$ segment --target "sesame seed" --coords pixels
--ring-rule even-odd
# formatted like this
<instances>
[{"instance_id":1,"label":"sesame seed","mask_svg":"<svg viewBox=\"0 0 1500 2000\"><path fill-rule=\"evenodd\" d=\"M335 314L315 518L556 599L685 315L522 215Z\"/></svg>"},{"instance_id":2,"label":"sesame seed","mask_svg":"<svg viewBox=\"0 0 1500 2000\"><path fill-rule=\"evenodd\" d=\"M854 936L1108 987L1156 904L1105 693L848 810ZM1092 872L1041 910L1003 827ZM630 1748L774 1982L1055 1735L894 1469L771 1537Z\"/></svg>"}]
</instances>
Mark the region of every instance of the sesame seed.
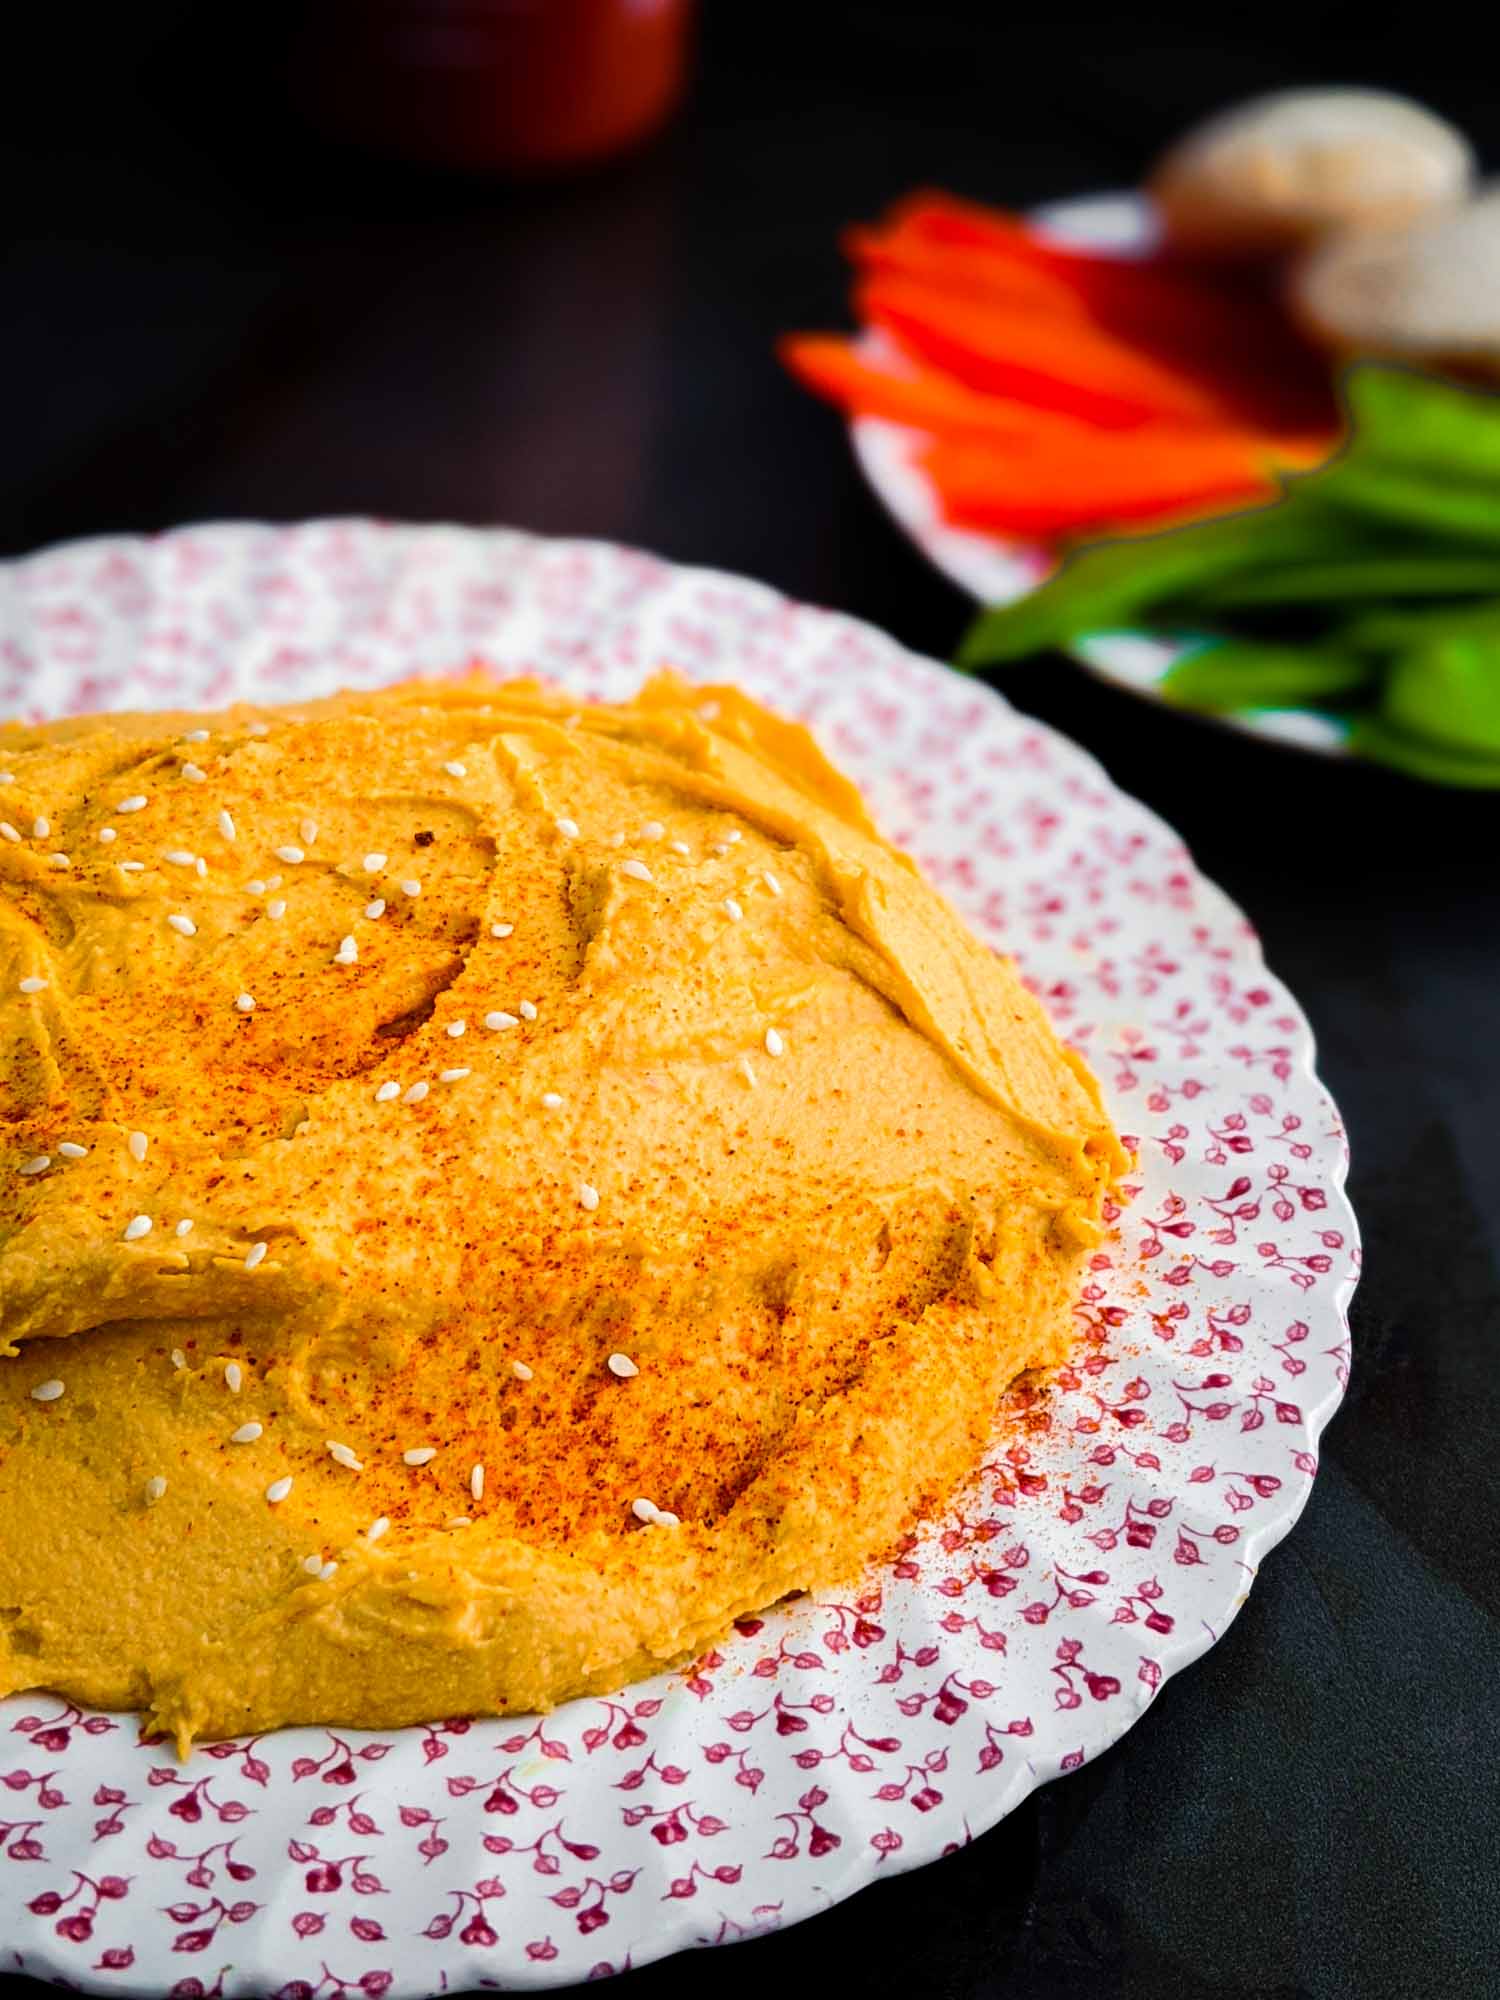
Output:
<instances>
[{"instance_id":1,"label":"sesame seed","mask_svg":"<svg viewBox=\"0 0 1500 2000\"><path fill-rule=\"evenodd\" d=\"M320 1575L323 1565L323 1558L321 1553L312 1553L305 1557L301 1566L306 1573L315 1577Z\"/></svg>"},{"instance_id":2,"label":"sesame seed","mask_svg":"<svg viewBox=\"0 0 1500 2000\"><path fill-rule=\"evenodd\" d=\"M166 861L175 865L193 866L196 858L192 851L178 849L165 851L163 857Z\"/></svg>"},{"instance_id":3,"label":"sesame seed","mask_svg":"<svg viewBox=\"0 0 1500 2000\"><path fill-rule=\"evenodd\" d=\"M712 842L710 851L715 855L721 857L727 854L730 850L728 841L721 841Z\"/></svg>"},{"instance_id":4,"label":"sesame seed","mask_svg":"<svg viewBox=\"0 0 1500 2000\"><path fill-rule=\"evenodd\" d=\"M183 741L196 743L209 740L210 734L209 729L200 727L185 733Z\"/></svg>"},{"instance_id":5,"label":"sesame seed","mask_svg":"<svg viewBox=\"0 0 1500 2000\"><path fill-rule=\"evenodd\" d=\"M46 838L50 834L51 828L50 820L45 815L38 815L33 822L32 832L35 838L40 839Z\"/></svg>"},{"instance_id":6,"label":"sesame seed","mask_svg":"<svg viewBox=\"0 0 1500 2000\"><path fill-rule=\"evenodd\" d=\"M207 870L207 863L203 856L199 856L194 863L195 871L201 880L206 878Z\"/></svg>"},{"instance_id":7,"label":"sesame seed","mask_svg":"<svg viewBox=\"0 0 1500 2000\"><path fill-rule=\"evenodd\" d=\"M135 860L121 861L118 865L122 872L144 872L145 863Z\"/></svg>"},{"instance_id":8,"label":"sesame seed","mask_svg":"<svg viewBox=\"0 0 1500 2000\"><path fill-rule=\"evenodd\" d=\"M254 997L248 992L242 992L236 997L235 1004L236 1009L242 1013L248 1014L254 1010L256 1003Z\"/></svg>"},{"instance_id":9,"label":"sesame seed","mask_svg":"<svg viewBox=\"0 0 1500 2000\"><path fill-rule=\"evenodd\" d=\"M673 840L668 844L673 851L684 857L690 856L691 851L687 842L680 840Z\"/></svg>"},{"instance_id":10,"label":"sesame seed","mask_svg":"<svg viewBox=\"0 0 1500 2000\"><path fill-rule=\"evenodd\" d=\"M318 1573L320 1581L329 1581L335 1574L338 1566L335 1560L327 1560L322 1565Z\"/></svg>"},{"instance_id":11,"label":"sesame seed","mask_svg":"<svg viewBox=\"0 0 1500 2000\"><path fill-rule=\"evenodd\" d=\"M265 1499L272 1504L279 1504L287 1498L293 1488L293 1478L289 1475L273 1481L265 1490Z\"/></svg>"},{"instance_id":12,"label":"sesame seed","mask_svg":"<svg viewBox=\"0 0 1500 2000\"><path fill-rule=\"evenodd\" d=\"M645 1524L674 1528L680 1525L679 1519L675 1514L659 1508L647 1498L638 1498L632 1504L631 1511L635 1518Z\"/></svg>"},{"instance_id":13,"label":"sesame seed","mask_svg":"<svg viewBox=\"0 0 1500 2000\"><path fill-rule=\"evenodd\" d=\"M388 1102L400 1095L401 1088L398 1082L389 1080L380 1085L375 1094L377 1102Z\"/></svg>"},{"instance_id":14,"label":"sesame seed","mask_svg":"<svg viewBox=\"0 0 1500 2000\"><path fill-rule=\"evenodd\" d=\"M586 1211L592 1212L598 1209L600 1197L596 1189L590 1184L585 1182L578 1185L577 1194L579 1203Z\"/></svg>"},{"instance_id":15,"label":"sesame seed","mask_svg":"<svg viewBox=\"0 0 1500 2000\"><path fill-rule=\"evenodd\" d=\"M494 1010L484 1016L484 1024L487 1029L496 1032L504 1031L518 1024L518 1017L502 1010Z\"/></svg>"},{"instance_id":16,"label":"sesame seed","mask_svg":"<svg viewBox=\"0 0 1500 2000\"><path fill-rule=\"evenodd\" d=\"M248 1270L254 1270L264 1261L268 1250L268 1243L261 1241L254 1244L247 1253L244 1259L244 1268Z\"/></svg>"},{"instance_id":17,"label":"sesame seed","mask_svg":"<svg viewBox=\"0 0 1500 2000\"><path fill-rule=\"evenodd\" d=\"M532 1380L534 1375L534 1370L527 1364L519 1360L512 1360L511 1365L512 1375L517 1379L524 1382Z\"/></svg>"},{"instance_id":18,"label":"sesame seed","mask_svg":"<svg viewBox=\"0 0 1500 2000\"><path fill-rule=\"evenodd\" d=\"M466 1031L466 1021L461 1018L446 1024L446 1032L450 1038L461 1038Z\"/></svg>"},{"instance_id":19,"label":"sesame seed","mask_svg":"<svg viewBox=\"0 0 1500 2000\"><path fill-rule=\"evenodd\" d=\"M146 1483L144 1489L144 1497L147 1505L156 1505L167 1491L167 1481L162 1475L153 1475Z\"/></svg>"},{"instance_id":20,"label":"sesame seed","mask_svg":"<svg viewBox=\"0 0 1500 2000\"><path fill-rule=\"evenodd\" d=\"M181 767L181 776L187 781L193 783L201 783L206 781L206 774L196 763L188 762Z\"/></svg>"},{"instance_id":21,"label":"sesame seed","mask_svg":"<svg viewBox=\"0 0 1500 2000\"><path fill-rule=\"evenodd\" d=\"M435 1447L426 1446L407 1449L402 1454L403 1462L408 1466L419 1467L428 1463L437 1455Z\"/></svg>"},{"instance_id":22,"label":"sesame seed","mask_svg":"<svg viewBox=\"0 0 1500 2000\"><path fill-rule=\"evenodd\" d=\"M48 856L50 866L66 869L71 867L71 857L65 853L55 852Z\"/></svg>"},{"instance_id":23,"label":"sesame seed","mask_svg":"<svg viewBox=\"0 0 1500 2000\"><path fill-rule=\"evenodd\" d=\"M279 920L285 913L287 906L286 899L276 898L269 901L266 906L266 915L273 920Z\"/></svg>"},{"instance_id":24,"label":"sesame seed","mask_svg":"<svg viewBox=\"0 0 1500 2000\"><path fill-rule=\"evenodd\" d=\"M497 922L490 925L490 933L493 938L502 939L511 935L515 929L512 923Z\"/></svg>"},{"instance_id":25,"label":"sesame seed","mask_svg":"<svg viewBox=\"0 0 1500 2000\"><path fill-rule=\"evenodd\" d=\"M338 1441L328 1440L327 1447L330 1455L338 1465L353 1471L363 1471L363 1465L351 1447Z\"/></svg>"},{"instance_id":26,"label":"sesame seed","mask_svg":"<svg viewBox=\"0 0 1500 2000\"><path fill-rule=\"evenodd\" d=\"M780 1057L784 1052L785 1044L783 1038L777 1029L773 1027L767 1029L764 1040L764 1044L767 1054L773 1057Z\"/></svg>"},{"instance_id":27,"label":"sesame seed","mask_svg":"<svg viewBox=\"0 0 1500 2000\"><path fill-rule=\"evenodd\" d=\"M724 900L722 907L731 921L738 922L743 918L743 910L738 901L731 897Z\"/></svg>"},{"instance_id":28,"label":"sesame seed","mask_svg":"<svg viewBox=\"0 0 1500 2000\"><path fill-rule=\"evenodd\" d=\"M418 1080L408 1087L403 1096L403 1102L410 1104L420 1103L428 1095L430 1086L426 1080Z\"/></svg>"},{"instance_id":29,"label":"sesame seed","mask_svg":"<svg viewBox=\"0 0 1500 2000\"><path fill-rule=\"evenodd\" d=\"M554 1091L549 1091L542 1094L541 1103L548 1110L560 1109L564 1101L562 1095Z\"/></svg>"},{"instance_id":30,"label":"sesame seed","mask_svg":"<svg viewBox=\"0 0 1500 2000\"><path fill-rule=\"evenodd\" d=\"M350 933L342 938L334 960L337 964L353 964L358 962L358 946L354 936Z\"/></svg>"},{"instance_id":31,"label":"sesame seed","mask_svg":"<svg viewBox=\"0 0 1500 2000\"><path fill-rule=\"evenodd\" d=\"M227 809L221 809L217 816L217 825L222 838L233 843L237 837L235 823L231 814Z\"/></svg>"},{"instance_id":32,"label":"sesame seed","mask_svg":"<svg viewBox=\"0 0 1500 2000\"><path fill-rule=\"evenodd\" d=\"M726 843L730 844L734 844L740 841L743 836L741 830L737 829L730 829L723 837Z\"/></svg>"},{"instance_id":33,"label":"sesame seed","mask_svg":"<svg viewBox=\"0 0 1500 2000\"><path fill-rule=\"evenodd\" d=\"M224 1376L225 1382L231 1393L239 1394L243 1384L243 1371L241 1365L235 1361L231 1361L224 1367Z\"/></svg>"},{"instance_id":34,"label":"sesame seed","mask_svg":"<svg viewBox=\"0 0 1500 2000\"><path fill-rule=\"evenodd\" d=\"M421 893L421 881L415 878L402 879L399 885L403 893L410 898L417 898Z\"/></svg>"},{"instance_id":35,"label":"sesame seed","mask_svg":"<svg viewBox=\"0 0 1500 2000\"><path fill-rule=\"evenodd\" d=\"M174 1369L179 1371L185 1369L187 1365L187 1359L183 1350L175 1347L170 1354L170 1359Z\"/></svg>"},{"instance_id":36,"label":"sesame seed","mask_svg":"<svg viewBox=\"0 0 1500 2000\"><path fill-rule=\"evenodd\" d=\"M468 1077L472 1073L469 1067L456 1067L440 1071L440 1081L444 1083L454 1083Z\"/></svg>"},{"instance_id":37,"label":"sesame seed","mask_svg":"<svg viewBox=\"0 0 1500 2000\"><path fill-rule=\"evenodd\" d=\"M482 1498L484 1489L485 1472L483 1464L477 1463L471 1469L469 1477L469 1488L473 1499L477 1502Z\"/></svg>"},{"instance_id":38,"label":"sesame seed","mask_svg":"<svg viewBox=\"0 0 1500 2000\"><path fill-rule=\"evenodd\" d=\"M652 820L645 823L641 830L641 838L654 842L662 839L665 831L663 824L657 820Z\"/></svg>"},{"instance_id":39,"label":"sesame seed","mask_svg":"<svg viewBox=\"0 0 1500 2000\"><path fill-rule=\"evenodd\" d=\"M739 1068L748 1087L755 1088L757 1083L754 1071L748 1057L741 1056Z\"/></svg>"},{"instance_id":40,"label":"sesame seed","mask_svg":"<svg viewBox=\"0 0 1500 2000\"><path fill-rule=\"evenodd\" d=\"M365 906L363 914L367 919L376 920L384 914L386 907L384 898L376 898Z\"/></svg>"},{"instance_id":41,"label":"sesame seed","mask_svg":"<svg viewBox=\"0 0 1500 2000\"><path fill-rule=\"evenodd\" d=\"M230 1442L236 1444L254 1443L263 1435L263 1425L256 1421L248 1421L230 1434Z\"/></svg>"},{"instance_id":42,"label":"sesame seed","mask_svg":"<svg viewBox=\"0 0 1500 2000\"><path fill-rule=\"evenodd\" d=\"M181 936L189 938L196 935L197 927L193 920L184 914L178 913L170 913L167 918L168 925Z\"/></svg>"},{"instance_id":43,"label":"sesame seed","mask_svg":"<svg viewBox=\"0 0 1500 2000\"><path fill-rule=\"evenodd\" d=\"M577 822L568 817L559 817L554 822L556 831L565 838L571 839L579 837L579 828Z\"/></svg>"},{"instance_id":44,"label":"sesame seed","mask_svg":"<svg viewBox=\"0 0 1500 2000\"><path fill-rule=\"evenodd\" d=\"M537 1009L534 1003L528 1000L522 1000L518 1005L518 1011L521 1017L529 1022L537 1019Z\"/></svg>"},{"instance_id":45,"label":"sesame seed","mask_svg":"<svg viewBox=\"0 0 1500 2000\"><path fill-rule=\"evenodd\" d=\"M58 1151L61 1157L70 1160L78 1160L87 1156L88 1148L78 1142L66 1141L59 1144Z\"/></svg>"},{"instance_id":46,"label":"sesame seed","mask_svg":"<svg viewBox=\"0 0 1500 2000\"><path fill-rule=\"evenodd\" d=\"M245 885L247 894L258 896L266 893L267 885L265 880L258 878L254 878Z\"/></svg>"},{"instance_id":47,"label":"sesame seed","mask_svg":"<svg viewBox=\"0 0 1500 2000\"><path fill-rule=\"evenodd\" d=\"M623 876L649 884L655 880L646 864L633 858L621 863L620 872Z\"/></svg>"},{"instance_id":48,"label":"sesame seed","mask_svg":"<svg viewBox=\"0 0 1500 2000\"><path fill-rule=\"evenodd\" d=\"M148 1139L146 1133L139 1131L132 1131L128 1136L128 1148L133 1158L139 1163L145 1161L148 1145Z\"/></svg>"},{"instance_id":49,"label":"sesame seed","mask_svg":"<svg viewBox=\"0 0 1500 2000\"><path fill-rule=\"evenodd\" d=\"M454 1515L447 1518L444 1526L449 1529L465 1528L472 1525L471 1517L464 1515Z\"/></svg>"},{"instance_id":50,"label":"sesame seed","mask_svg":"<svg viewBox=\"0 0 1500 2000\"><path fill-rule=\"evenodd\" d=\"M184 1237L192 1232L194 1225L193 1220L189 1218L182 1218L175 1226L175 1235L180 1238Z\"/></svg>"},{"instance_id":51,"label":"sesame seed","mask_svg":"<svg viewBox=\"0 0 1500 2000\"><path fill-rule=\"evenodd\" d=\"M311 846L316 842L318 831L318 824L311 819L303 819L299 826L299 833L302 840L307 846Z\"/></svg>"},{"instance_id":52,"label":"sesame seed","mask_svg":"<svg viewBox=\"0 0 1500 2000\"><path fill-rule=\"evenodd\" d=\"M274 892L283 887L284 877L278 873L268 878L263 886L266 890Z\"/></svg>"},{"instance_id":53,"label":"sesame seed","mask_svg":"<svg viewBox=\"0 0 1500 2000\"><path fill-rule=\"evenodd\" d=\"M382 1516L373 1521L366 1531L366 1538L369 1543L377 1540L387 1532L390 1526L389 1518Z\"/></svg>"},{"instance_id":54,"label":"sesame seed","mask_svg":"<svg viewBox=\"0 0 1500 2000\"><path fill-rule=\"evenodd\" d=\"M457 779L461 779L467 776L467 767L462 761L456 760L444 762L443 769L447 774Z\"/></svg>"},{"instance_id":55,"label":"sesame seed","mask_svg":"<svg viewBox=\"0 0 1500 2000\"><path fill-rule=\"evenodd\" d=\"M779 880L774 874L767 870L762 872L762 879L771 894L778 897L783 893Z\"/></svg>"},{"instance_id":56,"label":"sesame seed","mask_svg":"<svg viewBox=\"0 0 1500 2000\"><path fill-rule=\"evenodd\" d=\"M123 1233L123 1239L128 1242L140 1240L150 1233L153 1226L152 1218L143 1214L136 1216L127 1224Z\"/></svg>"},{"instance_id":57,"label":"sesame seed","mask_svg":"<svg viewBox=\"0 0 1500 2000\"><path fill-rule=\"evenodd\" d=\"M23 1176L34 1176L45 1172L52 1164L50 1156L44 1154L29 1158L22 1163L18 1171Z\"/></svg>"},{"instance_id":58,"label":"sesame seed","mask_svg":"<svg viewBox=\"0 0 1500 2000\"><path fill-rule=\"evenodd\" d=\"M65 1386L61 1380L53 1378L42 1382L33 1387L30 1393L33 1399L45 1403L55 1401L63 1395Z\"/></svg>"},{"instance_id":59,"label":"sesame seed","mask_svg":"<svg viewBox=\"0 0 1500 2000\"><path fill-rule=\"evenodd\" d=\"M0 772L0 785L8 785L15 782L14 774L9 771Z\"/></svg>"},{"instance_id":60,"label":"sesame seed","mask_svg":"<svg viewBox=\"0 0 1500 2000\"><path fill-rule=\"evenodd\" d=\"M37 975L30 975L20 980L18 990L24 994L34 994L46 989L47 981Z\"/></svg>"},{"instance_id":61,"label":"sesame seed","mask_svg":"<svg viewBox=\"0 0 1500 2000\"><path fill-rule=\"evenodd\" d=\"M607 1366L610 1372L620 1379L631 1379L639 1373L638 1365L623 1353L615 1352L608 1357Z\"/></svg>"},{"instance_id":62,"label":"sesame seed","mask_svg":"<svg viewBox=\"0 0 1500 2000\"><path fill-rule=\"evenodd\" d=\"M20 842L21 836L17 829L8 821L0 822L0 837L12 842Z\"/></svg>"},{"instance_id":63,"label":"sesame seed","mask_svg":"<svg viewBox=\"0 0 1500 2000\"><path fill-rule=\"evenodd\" d=\"M100 828L97 837L101 844L111 844L117 839L117 831L113 826L105 825Z\"/></svg>"},{"instance_id":64,"label":"sesame seed","mask_svg":"<svg viewBox=\"0 0 1500 2000\"><path fill-rule=\"evenodd\" d=\"M373 851L366 854L363 858L363 869L369 873L378 873L386 866L388 857L384 852Z\"/></svg>"},{"instance_id":65,"label":"sesame seed","mask_svg":"<svg viewBox=\"0 0 1500 2000\"><path fill-rule=\"evenodd\" d=\"M303 862L305 856L302 848L292 844L276 847L275 854L277 859L288 864L297 864Z\"/></svg>"}]
</instances>

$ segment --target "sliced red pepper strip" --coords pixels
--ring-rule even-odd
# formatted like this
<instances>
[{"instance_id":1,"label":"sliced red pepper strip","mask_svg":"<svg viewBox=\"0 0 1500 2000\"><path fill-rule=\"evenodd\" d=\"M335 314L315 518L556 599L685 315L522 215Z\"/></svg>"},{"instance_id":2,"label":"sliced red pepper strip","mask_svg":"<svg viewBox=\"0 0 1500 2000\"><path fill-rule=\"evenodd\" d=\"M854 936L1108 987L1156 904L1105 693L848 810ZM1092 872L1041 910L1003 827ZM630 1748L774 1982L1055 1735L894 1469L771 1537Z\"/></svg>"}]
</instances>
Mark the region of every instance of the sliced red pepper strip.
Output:
<instances>
[{"instance_id":1,"label":"sliced red pepper strip","mask_svg":"<svg viewBox=\"0 0 1500 2000\"><path fill-rule=\"evenodd\" d=\"M1339 419L1328 360L1299 333L1275 299L1243 277L1219 271L1210 276L1163 254L1134 258L1092 254L1045 242L1016 217L931 195L902 203L885 224L846 233L846 247L861 269L901 276L994 301L1090 318L1100 328L1157 362L1196 378L1250 421L1275 427L1336 429Z\"/></svg>"},{"instance_id":2,"label":"sliced red pepper strip","mask_svg":"<svg viewBox=\"0 0 1500 2000\"><path fill-rule=\"evenodd\" d=\"M1084 320L1063 319L1025 309L973 301L951 291L905 278L883 277L862 282L855 297L858 316L886 330L904 349L947 370L971 387L1066 412L1104 427L1122 427L1159 417L1215 422L1224 420L1224 400L1179 370L1162 365Z\"/></svg>"},{"instance_id":3,"label":"sliced red pepper strip","mask_svg":"<svg viewBox=\"0 0 1500 2000\"><path fill-rule=\"evenodd\" d=\"M1238 506L1273 497L1278 489L1265 463L1244 438L1210 433L1185 444L1181 432L1169 439L1154 431L1149 437L1111 438L1106 449L1083 457L1043 447L1032 453L999 449L973 438L937 437L918 456L938 492L944 516L956 524L1009 535L1048 540L1102 529L1179 519L1228 504Z\"/></svg>"},{"instance_id":4,"label":"sliced red pepper strip","mask_svg":"<svg viewBox=\"0 0 1500 2000\"><path fill-rule=\"evenodd\" d=\"M1029 452L1045 447L1091 459L1115 436L1063 413L972 390L944 371L914 363L895 365L863 353L856 342L838 335L793 335L781 339L777 349L786 366L803 384L855 416L868 415L945 435L988 440L994 447ZM1323 433L1277 435L1234 427L1176 426L1161 420L1125 433L1148 453L1167 430L1182 430L1191 440L1232 439L1277 465L1299 468L1320 462L1333 441Z\"/></svg>"}]
</instances>

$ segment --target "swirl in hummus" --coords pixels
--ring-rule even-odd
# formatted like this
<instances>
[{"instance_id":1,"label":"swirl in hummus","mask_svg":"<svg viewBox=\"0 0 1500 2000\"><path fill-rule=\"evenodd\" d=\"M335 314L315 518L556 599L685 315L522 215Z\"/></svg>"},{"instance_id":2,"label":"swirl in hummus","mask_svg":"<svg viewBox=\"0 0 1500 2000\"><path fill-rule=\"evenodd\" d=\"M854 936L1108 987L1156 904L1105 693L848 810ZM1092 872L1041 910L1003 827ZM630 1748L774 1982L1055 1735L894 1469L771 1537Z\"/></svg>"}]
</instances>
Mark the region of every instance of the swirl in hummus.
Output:
<instances>
[{"instance_id":1,"label":"swirl in hummus","mask_svg":"<svg viewBox=\"0 0 1500 2000\"><path fill-rule=\"evenodd\" d=\"M1037 1001L888 843L806 733L735 692L659 678L629 705L586 705L527 681L421 683L284 710L105 716L0 732L0 1522L0 1694L42 1685L94 1706L138 1708L180 1742L301 1722L388 1727L441 1715L536 1709L688 1658L743 1613L857 1570L978 1461L1004 1384L1063 1355L1077 1274L1124 1156L1084 1065L1057 1042Z\"/></svg>"}]
</instances>

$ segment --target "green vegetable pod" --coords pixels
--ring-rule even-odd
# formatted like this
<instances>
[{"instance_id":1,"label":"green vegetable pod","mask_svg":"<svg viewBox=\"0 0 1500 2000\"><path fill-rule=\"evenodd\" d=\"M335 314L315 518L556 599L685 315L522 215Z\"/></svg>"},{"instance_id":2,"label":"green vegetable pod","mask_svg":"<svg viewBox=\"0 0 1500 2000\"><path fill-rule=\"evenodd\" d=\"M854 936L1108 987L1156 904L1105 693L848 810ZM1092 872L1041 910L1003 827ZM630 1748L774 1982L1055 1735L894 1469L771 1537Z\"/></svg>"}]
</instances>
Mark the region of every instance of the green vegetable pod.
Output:
<instances>
[{"instance_id":1,"label":"green vegetable pod","mask_svg":"<svg viewBox=\"0 0 1500 2000\"><path fill-rule=\"evenodd\" d=\"M1173 664L1162 681L1162 695L1180 706L1217 712L1264 708L1316 707L1344 700L1373 684L1379 677L1375 661L1328 645L1276 644L1232 637L1208 639Z\"/></svg>"},{"instance_id":2,"label":"green vegetable pod","mask_svg":"<svg viewBox=\"0 0 1500 2000\"><path fill-rule=\"evenodd\" d=\"M1437 598L1500 597L1500 557L1456 555L1445 550L1436 554L1366 554L1344 561L1296 563L1264 567L1204 588L1195 600L1202 609L1220 612L1279 607L1333 605L1347 601Z\"/></svg>"},{"instance_id":3,"label":"green vegetable pod","mask_svg":"<svg viewBox=\"0 0 1500 2000\"><path fill-rule=\"evenodd\" d=\"M1446 637L1406 651L1395 659L1386 678L1379 711L1393 729L1461 753L1500 759L1500 632Z\"/></svg>"},{"instance_id":4,"label":"green vegetable pod","mask_svg":"<svg viewBox=\"0 0 1500 2000\"><path fill-rule=\"evenodd\" d=\"M1500 790L1500 756L1469 754L1394 730L1380 714L1358 718L1350 736L1350 749L1357 755L1433 783L1454 787Z\"/></svg>"}]
</instances>

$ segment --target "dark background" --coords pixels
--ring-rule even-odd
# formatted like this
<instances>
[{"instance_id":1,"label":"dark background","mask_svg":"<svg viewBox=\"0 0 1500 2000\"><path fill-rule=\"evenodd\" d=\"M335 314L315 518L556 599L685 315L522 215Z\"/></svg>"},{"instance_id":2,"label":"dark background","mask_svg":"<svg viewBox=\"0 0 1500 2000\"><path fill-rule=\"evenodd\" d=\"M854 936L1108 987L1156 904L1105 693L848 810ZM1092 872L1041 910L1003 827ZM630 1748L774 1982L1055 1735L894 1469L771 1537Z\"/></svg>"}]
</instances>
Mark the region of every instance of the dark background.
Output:
<instances>
[{"instance_id":1,"label":"dark background","mask_svg":"<svg viewBox=\"0 0 1500 2000\"><path fill-rule=\"evenodd\" d=\"M880 623L921 652L950 652L967 607L891 530L856 478L836 419L777 371L770 344L781 329L844 323L836 228L922 181L1013 204L1128 183L1173 133L1218 101L1294 81L1359 80L1410 90L1464 123L1497 166L1495 49L1431 8L1204 6L1193 20L1131 9L709 3L695 91L674 130L639 156L575 182L515 188L361 158L320 140L285 109L280 56L287 6L65 8L4 27L0 178L8 248L0 275L0 555L75 535L204 519L358 512L600 534L740 571ZM1368 1273L1354 1308L1355 1375L1307 1511L1225 1638L1099 1763L1040 1793L960 1855L881 1885L783 1936L631 1974L618 1990L635 1998L767 1989L1076 2000L1271 2000L1500 1994L1500 1454L1499 1115L1500 806L1247 743L1112 693L1052 659L1010 674L1010 698L1073 734L1183 832L1203 866L1249 911L1320 1035L1323 1072L1348 1117Z\"/></svg>"}]
</instances>

